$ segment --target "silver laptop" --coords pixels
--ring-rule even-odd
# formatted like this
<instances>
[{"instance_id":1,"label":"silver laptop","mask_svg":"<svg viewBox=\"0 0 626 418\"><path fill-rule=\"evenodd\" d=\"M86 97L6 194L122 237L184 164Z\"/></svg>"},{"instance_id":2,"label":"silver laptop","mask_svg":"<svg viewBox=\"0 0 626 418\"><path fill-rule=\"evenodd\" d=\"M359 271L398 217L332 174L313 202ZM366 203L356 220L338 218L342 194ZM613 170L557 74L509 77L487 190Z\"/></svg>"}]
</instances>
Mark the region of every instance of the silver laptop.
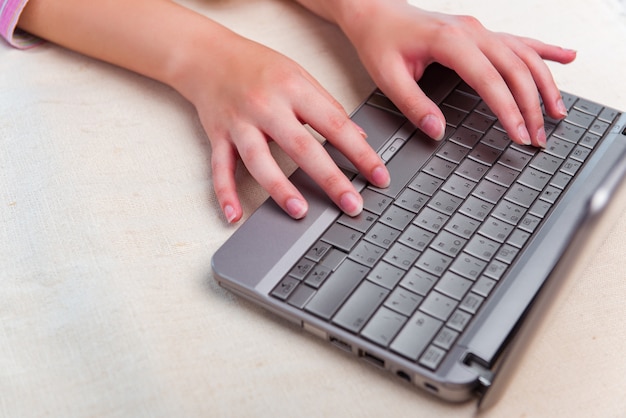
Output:
<instances>
[{"instance_id":1,"label":"silver laptop","mask_svg":"<svg viewBox=\"0 0 626 418\"><path fill-rule=\"evenodd\" d=\"M562 281L565 257L576 252L621 183L626 167L626 116L616 110L563 92L569 114L563 122L546 118L547 146L544 150L512 143L487 105L455 73L439 65L430 66L418 84L441 107L448 123L446 138L441 142L432 141L415 128L380 91L375 91L351 116L367 133L369 142L387 164L393 182L386 190L369 185L348 160L327 143L326 148L364 197L364 213L354 218L343 215L303 171L297 170L290 178L310 203L308 215L302 220L292 220L272 201L267 199L215 254L211 264L219 284L261 305L336 346L409 383L451 402L484 396L506 370L504 359L524 337L520 338L540 303Z\"/></svg>"}]
</instances>

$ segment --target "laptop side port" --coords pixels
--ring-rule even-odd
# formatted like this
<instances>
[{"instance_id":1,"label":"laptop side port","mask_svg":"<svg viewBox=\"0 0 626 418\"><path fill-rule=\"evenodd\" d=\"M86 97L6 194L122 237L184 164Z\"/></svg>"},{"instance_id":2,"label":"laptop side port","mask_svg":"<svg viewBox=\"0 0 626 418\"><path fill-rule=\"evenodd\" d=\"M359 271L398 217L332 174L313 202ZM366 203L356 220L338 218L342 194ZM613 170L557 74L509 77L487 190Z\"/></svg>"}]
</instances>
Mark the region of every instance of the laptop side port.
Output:
<instances>
[{"instance_id":1,"label":"laptop side port","mask_svg":"<svg viewBox=\"0 0 626 418\"><path fill-rule=\"evenodd\" d=\"M368 352L363 350L359 350L359 357L360 357L372 364L380 368L385 368L385 361L379 357L372 354Z\"/></svg>"},{"instance_id":2,"label":"laptop side port","mask_svg":"<svg viewBox=\"0 0 626 418\"><path fill-rule=\"evenodd\" d=\"M397 370L396 372L396 376L397 376L401 379L409 383L413 382L412 381L412 379L410 375L406 372L402 370Z\"/></svg>"},{"instance_id":3,"label":"laptop side port","mask_svg":"<svg viewBox=\"0 0 626 418\"><path fill-rule=\"evenodd\" d=\"M348 343L338 338L333 336L329 336L329 341L334 345L343 351L352 352L352 346Z\"/></svg>"}]
</instances>

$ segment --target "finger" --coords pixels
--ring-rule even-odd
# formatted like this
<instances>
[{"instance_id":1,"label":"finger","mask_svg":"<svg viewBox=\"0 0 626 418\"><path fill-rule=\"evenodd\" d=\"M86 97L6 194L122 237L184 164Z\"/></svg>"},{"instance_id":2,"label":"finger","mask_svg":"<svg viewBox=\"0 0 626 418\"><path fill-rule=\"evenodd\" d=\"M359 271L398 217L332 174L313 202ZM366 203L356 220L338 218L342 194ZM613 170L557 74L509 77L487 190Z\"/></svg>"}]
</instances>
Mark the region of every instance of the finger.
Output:
<instances>
[{"instance_id":1,"label":"finger","mask_svg":"<svg viewBox=\"0 0 626 418\"><path fill-rule=\"evenodd\" d=\"M214 189L219 203L226 218L229 223L235 222L241 219L242 213L241 205L236 190L236 186L235 175L237 163L237 153L231 144L225 140L220 140L214 139L212 142L212 151L211 160Z\"/></svg>"},{"instance_id":2,"label":"finger","mask_svg":"<svg viewBox=\"0 0 626 418\"><path fill-rule=\"evenodd\" d=\"M545 148L546 138L543 113L540 105L538 81L547 89L551 75L546 79L546 73L541 74L542 61L536 53L522 44L517 42L513 37L491 37L482 48L487 57L501 74L512 94L525 122L526 129L530 136L532 145ZM529 66L529 64L535 68L535 74ZM553 81L552 86L556 89Z\"/></svg>"},{"instance_id":3,"label":"finger","mask_svg":"<svg viewBox=\"0 0 626 418\"><path fill-rule=\"evenodd\" d=\"M293 121L287 121L283 119L281 123L274 123L269 126L266 133L320 186L337 206L350 216L357 216L362 210L363 202L361 197L352 184L334 162L323 147L297 119L293 117Z\"/></svg>"},{"instance_id":4,"label":"finger","mask_svg":"<svg viewBox=\"0 0 626 418\"><path fill-rule=\"evenodd\" d=\"M323 136L351 161L355 166L372 184L383 188L388 186L390 182L390 176L384 164L376 152L365 139L366 135L349 117L342 107L337 107L327 102L325 96L314 93L302 104L296 104L295 111L299 119L305 121L315 130Z\"/></svg>"},{"instance_id":5,"label":"finger","mask_svg":"<svg viewBox=\"0 0 626 418\"><path fill-rule=\"evenodd\" d=\"M562 63L569 63L575 58L577 52L546 44L529 38L518 38L520 42L511 42L511 46L516 52L527 64L532 73L541 95L548 115L557 119L561 119L567 115L567 110L563 102L561 94L544 59L552 60Z\"/></svg>"},{"instance_id":6,"label":"finger","mask_svg":"<svg viewBox=\"0 0 626 418\"><path fill-rule=\"evenodd\" d=\"M563 64L571 63L576 57L576 51L571 49L563 48L559 46L548 44L532 38L518 37L519 40L527 45L537 52L542 59L557 62Z\"/></svg>"},{"instance_id":7,"label":"finger","mask_svg":"<svg viewBox=\"0 0 626 418\"><path fill-rule=\"evenodd\" d=\"M435 56L437 60L444 65L455 70L485 101L499 119L512 140L520 144L530 145L531 141L523 115L510 87L504 77L494 64L472 40L451 39L447 46L439 49L442 53Z\"/></svg>"},{"instance_id":8,"label":"finger","mask_svg":"<svg viewBox=\"0 0 626 418\"><path fill-rule=\"evenodd\" d=\"M440 140L444 137L445 131L445 119L439 107L428 98L420 88L415 79L421 76L422 70L418 74L413 70L409 70L400 56L387 59L388 65L387 72L378 75L375 80L379 87L407 118L427 135L436 140Z\"/></svg>"},{"instance_id":9,"label":"finger","mask_svg":"<svg viewBox=\"0 0 626 418\"><path fill-rule=\"evenodd\" d=\"M236 142L238 151L241 158L250 173L256 180L269 194L278 205L294 219L300 219L305 216L308 210L308 205L303 196L288 179L277 164L271 153L266 139L262 133L252 126L238 128L236 134Z\"/></svg>"}]
</instances>

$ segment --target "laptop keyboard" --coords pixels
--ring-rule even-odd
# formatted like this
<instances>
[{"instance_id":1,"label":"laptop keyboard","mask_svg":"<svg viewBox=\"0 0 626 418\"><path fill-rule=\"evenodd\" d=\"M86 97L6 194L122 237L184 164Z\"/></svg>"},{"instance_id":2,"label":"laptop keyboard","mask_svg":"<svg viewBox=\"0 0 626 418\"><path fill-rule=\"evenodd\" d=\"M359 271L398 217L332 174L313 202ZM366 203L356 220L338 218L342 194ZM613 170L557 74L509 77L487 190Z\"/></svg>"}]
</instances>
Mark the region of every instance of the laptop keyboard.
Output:
<instances>
[{"instance_id":1,"label":"laptop keyboard","mask_svg":"<svg viewBox=\"0 0 626 418\"><path fill-rule=\"evenodd\" d=\"M618 116L619 112L564 93L568 116L563 122L546 118L547 146L544 150L512 143L491 111L470 87L461 81L440 105L449 126L447 139L439 144L428 139L396 140L385 155L394 183L386 190L368 185L362 192L365 210L357 217L340 216L271 292L272 296L392 351L431 370L436 369L459 336L464 331L558 201ZM397 112L393 104L378 91L369 98L368 104ZM417 156L425 159L421 166L415 163ZM392 155L391 151L402 147L407 149Z\"/></svg>"}]
</instances>

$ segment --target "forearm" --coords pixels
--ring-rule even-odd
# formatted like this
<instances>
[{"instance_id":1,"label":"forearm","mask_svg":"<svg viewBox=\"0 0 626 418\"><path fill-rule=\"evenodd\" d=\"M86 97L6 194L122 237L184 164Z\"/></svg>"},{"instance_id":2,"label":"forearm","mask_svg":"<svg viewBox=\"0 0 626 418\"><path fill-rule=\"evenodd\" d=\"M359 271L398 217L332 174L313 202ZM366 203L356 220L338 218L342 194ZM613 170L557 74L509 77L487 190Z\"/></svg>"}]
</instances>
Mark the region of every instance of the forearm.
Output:
<instances>
[{"instance_id":1,"label":"forearm","mask_svg":"<svg viewBox=\"0 0 626 418\"><path fill-rule=\"evenodd\" d=\"M319 16L338 25L348 37L351 37L352 29L366 24L369 19L375 19L377 15L376 8L386 8L392 3L406 3L406 0L295 0L300 4Z\"/></svg>"},{"instance_id":2,"label":"forearm","mask_svg":"<svg viewBox=\"0 0 626 418\"><path fill-rule=\"evenodd\" d=\"M96 1L74 0L30 0L18 23L18 27L42 38L70 49L133 71L165 83L179 90L184 90L182 83L188 62L188 51L202 43L202 47L223 45L225 37L235 36L232 32L205 17L168 0L108 0Z\"/></svg>"}]
</instances>

